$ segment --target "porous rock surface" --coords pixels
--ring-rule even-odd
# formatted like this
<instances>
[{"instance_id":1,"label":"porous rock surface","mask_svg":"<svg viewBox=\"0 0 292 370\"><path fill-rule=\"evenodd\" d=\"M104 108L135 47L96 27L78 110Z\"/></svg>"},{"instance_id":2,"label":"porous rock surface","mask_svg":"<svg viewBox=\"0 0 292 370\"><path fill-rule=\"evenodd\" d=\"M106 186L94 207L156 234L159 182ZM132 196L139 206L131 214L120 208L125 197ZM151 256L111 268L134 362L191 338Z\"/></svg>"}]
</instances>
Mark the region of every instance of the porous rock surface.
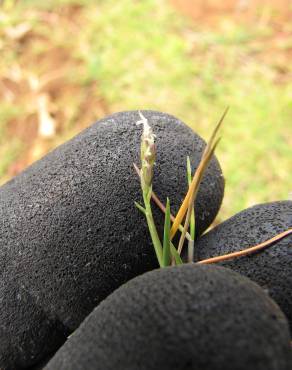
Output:
<instances>
[{"instance_id":1,"label":"porous rock surface","mask_svg":"<svg viewBox=\"0 0 292 370\"><path fill-rule=\"evenodd\" d=\"M215 266L190 265L176 266L149 272L132 280L121 287L104 300L87 318L47 365L44 370L138 370L196 370L200 369L211 370L290 370L290 340L287 320L279 308L259 286L231 270Z\"/></svg>"},{"instance_id":2,"label":"porous rock surface","mask_svg":"<svg viewBox=\"0 0 292 370\"><path fill-rule=\"evenodd\" d=\"M28 168L19 175L0 188L0 355L0 368L5 370L25 368L34 364L56 349L98 303L120 285L133 277L157 266L144 217L134 206L134 201L141 200L140 184L132 165L133 161L139 164L141 127L134 123L141 118L137 111L117 113L99 121ZM193 168L197 167L205 142L174 116L153 111L142 111L157 135L157 164L155 168L154 189L164 202L169 195L173 211L177 210L187 189L186 172L186 156L190 155ZM224 182L219 164L214 157L204 178L197 202L197 229L200 234L213 220L220 206L223 195ZM154 210L158 225L163 225L163 217L160 211Z\"/></svg>"},{"instance_id":3,"label":"porous rock surface","mask_svg":"<svg viewBox=\"0 0 292 370\"><path fill-rule=\"evenodd\" d=\"M263 242L292 227L292 201L279 201L275 202L260 204L244 210L217 226L197 240L196 245L197 255L200 260L237 251ZM228 267L248 277L259 284L263 289L267 290L270 295L278 304L286 315L290 322L291 329L292 327L292 234L276 242L264 250L248 256L237 258L220 263L224 266Z\"/></svg>"}]
</instances>

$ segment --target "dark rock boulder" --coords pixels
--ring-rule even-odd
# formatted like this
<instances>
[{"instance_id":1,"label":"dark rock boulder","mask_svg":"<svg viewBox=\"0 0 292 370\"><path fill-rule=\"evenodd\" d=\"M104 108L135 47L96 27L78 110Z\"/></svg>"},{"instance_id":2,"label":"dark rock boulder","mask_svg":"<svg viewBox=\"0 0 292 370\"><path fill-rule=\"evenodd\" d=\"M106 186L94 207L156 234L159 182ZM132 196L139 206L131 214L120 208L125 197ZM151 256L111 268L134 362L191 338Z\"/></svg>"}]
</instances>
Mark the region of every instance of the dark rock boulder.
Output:
<instances>
[{"instance_id":1,"label":"dark rock boulder","mask_svg":"<svg viewBox=\"0 0 292 370\"><path fill-rule=\"evenodd\" d=\"M135 208L134 201L141 199L140 185L131 163L139 162L141 126L134 124L140 118L137 111L116 113L99 121L68 142L62 145L0 188L0 332L0 369L15 369L32 365L57 348L99 302L120 285L133 277L157 266L144 216ZM190 155L194 169L198 165L205 142L175 117L154 111L143 111L157 136L158 153L154 179L154 189L164 202L168 195L172 201L173 211L177 210L187 188L186 173L186 156ZM198 196L197 209L197 229L199 233L206 229L216 215L223 196L224 182L219 164L214 157L208 169ZM163 225L163 217L160 211L154 210L159 225Z\"/></svg>"},{"instance_id":2,"label":"dark rock boulder","mask_svg":"<svg viewBox=\"0 0 292 370\"><path fill-rule=\"evenodd\" d=\"M200 369L211 370L290 370L290 340L287 320L279 308L260 287L246 278L228 269L216 266L187 265L166 268L149 272L132 280L121 287L104 300L88 317L57 353L44 370L145 370L196 370Z\"/></svg>"},{"instance_id":3,"label":"dark rock boulder","mask_svg":"<svg viewBox=\"0 0 292 370\"><path fill-rule=\"evenodd\" d=\"M270 203L256 205L239 213L217 226L198 240L196 244L196 251L200 260L237 251L263 242L284 231L292 227L292 201L279 201ZM271 297L275 300L289 319L291 328L292 328L292 234L280 240L269 247L255 254L223 262L221 264L234 270L248 277L256 282L269 293Z\"/></svg>"}]
</instances>

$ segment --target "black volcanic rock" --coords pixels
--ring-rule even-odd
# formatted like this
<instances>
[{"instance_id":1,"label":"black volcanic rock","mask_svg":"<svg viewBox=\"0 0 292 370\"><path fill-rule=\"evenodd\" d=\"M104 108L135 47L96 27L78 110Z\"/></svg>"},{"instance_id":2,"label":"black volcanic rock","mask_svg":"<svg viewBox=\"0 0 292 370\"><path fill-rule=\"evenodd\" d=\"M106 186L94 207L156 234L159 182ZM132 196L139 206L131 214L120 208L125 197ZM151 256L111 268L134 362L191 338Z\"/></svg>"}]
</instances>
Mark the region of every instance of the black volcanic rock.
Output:
<instances>
[{"instance_id":1,"label":"black volcanic rock","mask_svg":"<svg viewBox=\"0 0 292 370\"><path fill-rule=\"evenodd\" d=\"M135 122L140 119L137 111L116 113L99 121L68 142L62 145L0 188L0 324L0 369L16 369L32 365L56 349L98 303L120 285L133 277L157 266L144 216L134 207L134 200L141 200L140 184L131 163L139 162L141 126L136 126ZM187 189L186 172L186 156L190 154L192 165L197 168L205 142L175 117L154 111L142 111L157 135L158 152L154 180L154 189L164 202L169 195L173 211L177 210ZM224 182L218 162L214 157L204 178L197 202L197 229L199 233L206 229L217 213L223 196ZM163 226L163 215L156 208L155 215L159 225Z\"/></svg>"},{"instance_id":2,"label":"black volcanic rock","mask_svg":"<svg viewBox=\"0 0 292 370\"><path fill-rule=\"evenodd\" d=\"M145 370L196 370L200 369L211 370L288 370L290 359L289 329L286 319L278 307L259 286L231 270L215 266L202 266L191 264L178 267L171 267L149 272L132 280L121 287L104 300L87 318L47 365L44 370Z\"/></svg>"},{"instance_id":3,"label":"black volcanic rock","mask_svg":"<svg viewBox=\"0 0 292 370\"><path fill-rule=\"evenodd\" d=\"M292 227L292 201L280 201L269 203L256 205L239 213L217 226L198 240L196 244L196 251L200 260L214 256L233 252L261 243L286 230ZM256 282L269 293L272 298L276 301L288 318L290 322L290 326L292 329L292 234L265 249L255 254L220 263L248 277Z\"/></svg>"}]
</instances>

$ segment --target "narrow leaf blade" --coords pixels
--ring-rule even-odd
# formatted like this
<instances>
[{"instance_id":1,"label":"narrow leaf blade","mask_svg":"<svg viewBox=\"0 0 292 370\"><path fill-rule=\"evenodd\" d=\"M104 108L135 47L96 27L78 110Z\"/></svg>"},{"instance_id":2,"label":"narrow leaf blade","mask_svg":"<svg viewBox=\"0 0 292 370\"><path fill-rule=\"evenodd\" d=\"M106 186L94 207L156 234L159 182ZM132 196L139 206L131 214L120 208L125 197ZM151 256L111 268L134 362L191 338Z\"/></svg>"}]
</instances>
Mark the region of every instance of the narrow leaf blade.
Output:
<instances>
[{"instance_id":1,"label":"narrow leaf blade","mask_svg":"<svg viewBox=\"0 0 292 370\"><path fill-rule=\"evenodd\" d=\"M170 244L171 253L175 261L176 265L180 265L184 263L183 262L179 254L178 253L177 249L175 247L171 241Z\"/></svg>"},{"instance_id":2,"label":"narrow leaf blade","mask_svg":"<svg viewBox=\"0 0 292 370\"><path fill-rule=\"evenodd\" d=\"M139 203L135 201L136 202L134 202L136 207L145 215L146 215L146 211L145 208L142 207Z\"/></svg>"},{"instance_id":3,"label":"narrow leaf blade","mask_svg":"<svg viewBox=\"0 0 292 370\"><path fill-rule=\"evenodd\" d=\"M170 251L170 203L168 197L167 199L165 215L164 233L163 246L163 266L165 267L170 265L171 254Z\"/></svg>"},{"instance_id":4,"label":"narrow leaf blade","mask_svg":"<svg viewBox=\"0 0 292 370\"><path fill-rule=\"evenodd\" d=\"M191 214L190 223L190 233L191 239L188 244L189 246L189 255L193 254L194 243L195 235L195 213L194 206L193 206ZM192 175L190 159L188 155L187 160L187 176L189 188L191 185L192 179ZM191 252L192 250L192 254Z\"/></svg>"}]
</instances>

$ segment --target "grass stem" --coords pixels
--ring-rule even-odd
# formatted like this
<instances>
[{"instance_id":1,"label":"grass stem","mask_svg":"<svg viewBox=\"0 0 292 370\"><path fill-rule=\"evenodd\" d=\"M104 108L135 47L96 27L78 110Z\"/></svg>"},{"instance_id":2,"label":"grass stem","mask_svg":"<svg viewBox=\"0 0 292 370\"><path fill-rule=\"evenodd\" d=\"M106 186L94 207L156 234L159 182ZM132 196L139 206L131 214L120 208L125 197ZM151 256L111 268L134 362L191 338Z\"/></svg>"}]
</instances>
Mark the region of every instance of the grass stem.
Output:
<instances>
[{"instance_id":1,"label":"grass stem","mask_svg":"<svg viewBox=\"0 0 292 370\"><path fill-rule=\"evenodd\" d=\"M166 208L154 191L152 191L151 196L151 197L155 204L159 207L161 211L165 214L166 210ZM133 162L133 166L135 170L140 179L140 172L138 166L134 163ZM175 219L175 216L172 215L172 213L170 213L170 218L173 223ZM191 240L191 237L189 233L187 231L186 236L187 240ZM180 224L179 227L179 229L182 233L183 229L183 225Z\"/></svg>"},{"instance_id":2,"label":"grass stem","mask_svg":"<svg viewBox=\"0 0 292 370\"><path fill-rule=\"evenodd\" d=\"M191 240L188 240L188 262L192 262L194 259L194 250L195 230L195 213L194 204L192 204L192 207L190 219L190 232ZM192 178L192 173L190 159L188 155L187 160L187 176L188 184L189 188L191 186Z\"/></svg>"}]
</instances>

